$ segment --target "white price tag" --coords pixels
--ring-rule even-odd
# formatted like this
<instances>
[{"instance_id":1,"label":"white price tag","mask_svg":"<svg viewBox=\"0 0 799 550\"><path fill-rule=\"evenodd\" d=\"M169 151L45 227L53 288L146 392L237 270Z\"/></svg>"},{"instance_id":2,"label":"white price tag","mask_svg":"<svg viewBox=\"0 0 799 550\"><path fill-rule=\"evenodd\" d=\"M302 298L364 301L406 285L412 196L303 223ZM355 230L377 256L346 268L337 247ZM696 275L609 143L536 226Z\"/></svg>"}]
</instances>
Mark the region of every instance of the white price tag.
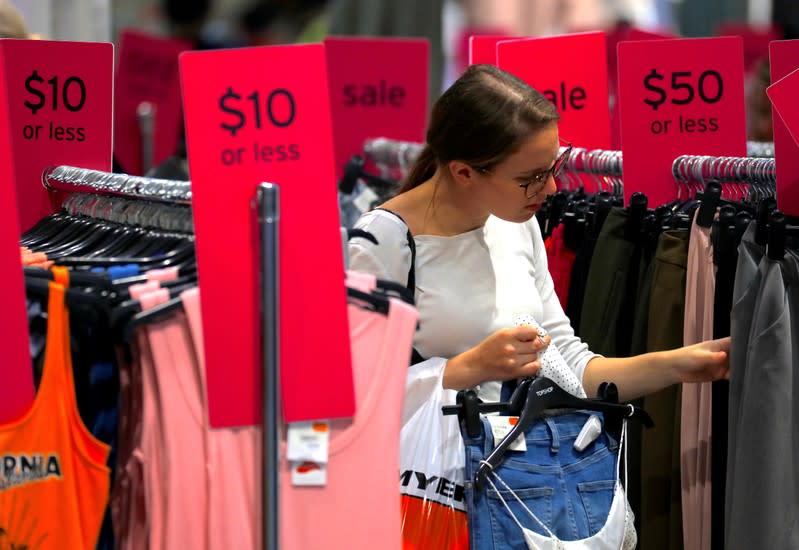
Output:
<instances>
[{"instance_id":1,"label":"white price tag","mask_svg":"<svg viewBox=\"0 0 799 550\"><path fill-rule=\"evenodd\" d=\"M494 416L490 415L485 417L487 418L491 426L494 439L495 448L499 443L511 430L517 424L519 416ZM508 449L514 451L526 451L527 449L523 432L512 442Z\"/></svg>"},{"instance_id":2,"label":"white price tag","mask_svg":"<svg viewBox=\"0 0 799 550\"><path fill-rule=\"evenodd\" d=\"M324 464L328 463L328 451L330 430L329 421L296 422L288 425L287 444L287 459L291 461L309 461Z\"/></svg>"},{"instance_id":3,"label":"white price tag","mask_svg":"<svg viewBox=\"0 0 799 550\"><path fill-rule=\"evenodd\" d=\"M297 486L325 486L327 481L327 469L326 464L318 463L310 461L291 462L292 485Z\"/></svg>"}]
</instances>

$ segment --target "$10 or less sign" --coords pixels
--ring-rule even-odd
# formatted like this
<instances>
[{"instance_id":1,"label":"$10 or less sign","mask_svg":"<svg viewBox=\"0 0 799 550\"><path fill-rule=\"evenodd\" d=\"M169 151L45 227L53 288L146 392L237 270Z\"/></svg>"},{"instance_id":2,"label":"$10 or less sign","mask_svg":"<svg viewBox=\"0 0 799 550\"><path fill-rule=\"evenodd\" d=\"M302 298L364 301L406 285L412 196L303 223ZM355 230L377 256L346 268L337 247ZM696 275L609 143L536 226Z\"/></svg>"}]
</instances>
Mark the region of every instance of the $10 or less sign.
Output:
<instances>
[{"instance_id":1,"label":"$10 or less sign","mask_svg":"<svg viewBox=\"0 0 799 550\"><path fill-rule=\"evenodd\" d=\"M277 88L267 92L255 90L243 95L232 87L228 87L227 91L219 97L219 109L224 115L219 127L233 137L248 126L255 130L261 130L268 126L275 128L289 128L296 119L297 107L295 99L291 91L284 88ZM247 146L224 150L221 157L222 162L227 165L239 164L246 161L248 154L253 162L274 162L297 161L301 156L299 143L260 144L255 140L251 151L247 151Z\"/></svg>"},{"instance_id":2,"label":"$10 or less sign","mask_svg":"<svg viewBox=\"0 0 799 550\"><path fill-rule=\"evenodd\" d=\"M51 211L50 201L40 182L42 170L49 165L65 164L110 171L112 150L113 49L112 44L67 42L3 40L0 44L4 61L4 84L8 99L8 124L14 159L14 179L17 189L21 230L25 230Z\"/></svg>"},{"instance_id":3,"label":"$10 or less sign","mask_svg":"<svg viewBox=\"0 0 799 550\"><path fill-rule=\"evenodd\" d=\"M4 199L0 205L0 300L3 310L0 320L4 356L0 369L0 424L15 419L29 406L34 394L28 346L27 322L19 250L19 234L52 211L50 199L42 184L42 172L47 166L66 164L109 171L111 166L113 49L111 44L13 40L0 40L0 196Z\"/></svg>"},{"instance_id":4,"label":"$10 or less sign","mask_svg":"<svg viewBox=\"0 0 799 550\"><path fill-rule=\"evenodd\" d=\"M681 154L703 154L719 156L746 156L746 143L743 86L743 48L741 39L737 37L707 39L687 39L626 42L619 44L619 96L621 115L622 147L624 158L625 199L637 191L646 192L650 205L662 204L677 198L677 185L671 173L672 161Z\"/></svg>"},{"instance_id":5,"label":"$10 or less sign","mask_svg":"<svg viewBox=\"0 0 799 550\"><path fill-rule=\"evenodd\" d=\"M203 280L202 309L211 425L218 427L260 424L261 416L260 298L258 294L260 259L253 202L257 185L265 181L280 187L280 278L280 370L283 419L288 422L352 416L355 407L340 234L325 53L322 45L300 45L182 53L180 67L190 164L199 277Z\"/></svg>"}]
</instances>

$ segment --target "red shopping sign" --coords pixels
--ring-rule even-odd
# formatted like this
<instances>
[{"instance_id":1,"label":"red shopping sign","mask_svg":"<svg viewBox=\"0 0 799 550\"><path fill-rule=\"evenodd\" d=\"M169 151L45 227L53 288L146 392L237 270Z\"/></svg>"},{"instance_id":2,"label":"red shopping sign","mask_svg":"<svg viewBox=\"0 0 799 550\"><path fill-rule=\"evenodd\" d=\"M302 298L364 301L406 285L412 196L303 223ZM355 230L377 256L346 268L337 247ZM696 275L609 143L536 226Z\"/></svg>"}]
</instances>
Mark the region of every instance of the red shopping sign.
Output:
<instances>
[{"instance_id":1,"label":"red shopping sign","mask_svg":"<svg viewBox=\"0 0 799 550\"><path fill-rule=\"evenodd\" d=\"M261 348L259 278L260 249L253 203L258 183L268 182L280 185L280 324L280 371L283 418L286 422L353 416L355 407L341 238L334 172L328 81L324 46L317 44L183 53L179 58L193 196L192 200L200 282L211 424L220 427L261 423Z\"/></svg>"},{"instance_id":2,"label":"red shopping sign","mask_svg":"<svg viewBox=\"0 0 799 550\"><path fill-rule=\"evenodd\" d=\"M424 142L428 104L429 60L429 42L424 39L332 38L324 40L327 60L335 155L336 177L340 180L347 162L354 154L362 154L365 139L381 137L412 142Z\"/></svg>"},{"instance_id":3,"label":"red shopping sign","mask_svg":"<svg viewBox=\"0 0 799 550\"><path fill-rule=\"evenodd\" d=\"M41 183L41 173L46 166L65 164L107 171L111 170L112 136L113 45L106 43L91 43L26 40L1 40L0 47L4 60L3 83L7 96L6 123L9 127L14 166L13 175L7 174L16 185L20 228L24 231L53 210L48 195Z\"/></svg>"},{"instance_id":4,"label":"red shopping sign","mask_svg":"<svg viewBox=\"0 0 799 550\"><path fill-rule=\"evenodd\" d=\"M721 156L746 156L746 138L744 100L742 40L737 37L631 42L619 43L619 81L625 200L636 191L646 192L650 204L663 204L677 198L677 186L671 170L673 160L681 154L697 154Z\"/></svg>"},{"instance_id":5,"label":"red shopping sign","mask_svg":"<svg viewBox=\"0 0 799 550\"><path fill-rule=\"evenodd\" d=\"M607 34L608 78L609 97L611 112L611 148L618 151L621 147L620 115L618 105L618 58L617 47L620 42L648 40L659 40L676 38L675 36L661 33L646 31L627 25L619 25Z\"/></svg>"},{"instance_id":6,"label":"red shopping sign","mask_svg":"<svg viewBox=\"0 0 799 550\"><path fill-rule=\"evenodd\" d=\"M113 49L111 44L16 40L0 40L0 194L4 199L0 225L0 302L4 310L0 320L4 355L0 372L0 423L16 419L29 407L34 395L19 244L20 230L26 230L52 211L50 198L42 183L42 171L50 165L67 164L103 170L111 168L112 128Z\"/></svg>"},{"instance_id":7,"label":"red shopping sign","mask_svg":"<svg viewBox=\"0 0 799 550\"><path fill-rule=\"evenodd\" d=\"M604 32L588 32L561 36L504 41L497 43L497 63L500 68L517 76L545 95L557 108L560 114L559 130L562 137L579 147L608 149L610 145L610 125L608 105L608 76ZM564 64L563 59L571 60Z\"/></svg>"},{"instance_id":8,"label":"red shopping sign","mask_svg":"<svg viewBox=\"0 0 799 550\"><path fill-rule=\"evenodd\" d=\"M796 77L790 75L799 68L799 40L773 41L770 46L770 66L772 86L767 91L774 107L772 114L777 180L777 195L778 205L786 214L799 215L799 145L791 136L791 131L797 132L797 121L795 117L795 109L796 95L794 94Z\"/></svg>"},{"instance_id":9,"label":"red shopping sign","mask_svg":"<svg viewBox=\"0 0 799 550\"><path fill-rule=\"evenodd\" d=\"M758 60L763 58L768 59L769 51L769 44L782 38L782 34L779 28L775 26L756 26L740 23L723 23L718 27L716 35L721 36L738 36L742 37L744 46L744 59L745 71L750 71Z\"/></svg>"},{"instance_id":10,"label":"red shopping sign","mask_svg":"<svg viewBox=\"0 0 799 550\"><path fill-rule=\"evenodd\" d=\"M506 35L482 35L469 37L469 64L488 64L497 65L497 44L502 41L519 38Z\"/></svg>"},{"instance_id":11,"label":"red shopping sign","mask_svg":"<svg viewBox=\"0 0 799 550\"><path fill-rule=\"evenodd\" d=\"M141 175L148 167L143 167L143 157L149 159L152 166L157 166L176 151L180 136L182 122L180 88L178 68L178 56L182 51L190 49L190 43L152 36L134 30L124 30L120 36L119 59L115 91L114 120L115 127L114 140L114 154L125 173ZM143 151L142 129L139 120L139 109L146 103L152 114L152 127L145 130L145 142L150 151Z\"/></svg>"}]
</instances>

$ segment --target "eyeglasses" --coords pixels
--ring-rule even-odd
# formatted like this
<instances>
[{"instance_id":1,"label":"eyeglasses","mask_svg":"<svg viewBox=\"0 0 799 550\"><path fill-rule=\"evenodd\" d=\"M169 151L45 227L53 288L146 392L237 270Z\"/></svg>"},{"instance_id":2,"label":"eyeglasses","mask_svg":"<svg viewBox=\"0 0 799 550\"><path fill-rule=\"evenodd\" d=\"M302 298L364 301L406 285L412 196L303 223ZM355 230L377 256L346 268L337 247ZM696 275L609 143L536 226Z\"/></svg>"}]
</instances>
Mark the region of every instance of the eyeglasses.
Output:
<instances>
[{"instance_id":1,"label":"eyeglasses","mask_svg":"<svg viewBox=\"0 0 799 550\"><path fill-rule=\"evenodd\" d=\"M560 174L573 148L573 144L568 144L563 152L557 158L552 167L537 173L530 177L528 181L518 183L519 187L525 189L525 194L527 198L531 198L539 194L546 184L550 176L557 178ZM475 168L479 171L485 174L494 174L490 170L483 168Z\"/></svg>"}]
</instances>

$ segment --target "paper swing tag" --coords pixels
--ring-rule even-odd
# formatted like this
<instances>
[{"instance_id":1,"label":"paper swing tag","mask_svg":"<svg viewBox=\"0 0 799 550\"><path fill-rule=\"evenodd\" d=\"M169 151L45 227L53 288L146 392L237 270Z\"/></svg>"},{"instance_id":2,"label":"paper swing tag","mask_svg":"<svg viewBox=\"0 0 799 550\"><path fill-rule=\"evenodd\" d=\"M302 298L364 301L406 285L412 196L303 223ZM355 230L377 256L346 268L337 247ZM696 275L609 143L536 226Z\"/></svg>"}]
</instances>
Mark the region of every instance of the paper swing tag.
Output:
<instances>
[{"instance_id":1,"label":"paper swing tag","mask_svg":"<svg viewBox=\"0 0 799 550\"><path fill-rule=\"evenodd\" d=\"M287 442L287 459L294 462L299 461L309 461L325 465L328 461L328 450L330 429L328 421L314 421L312 422L296 422L288 425Z\"/></svg>"},{"instance_id":2,"label":"paper swing tag","mask_svg":"<svg viewBox=\"0 0 799 550\"><path fill-rule=\"evenodd\" d=\"M486 416L491 426L494 442L495 448L518 422L519 416ZM513 451L527 451L526 442L523 434L520 434L511 444L507 449Z\"/></svg>"}]
</instances>

